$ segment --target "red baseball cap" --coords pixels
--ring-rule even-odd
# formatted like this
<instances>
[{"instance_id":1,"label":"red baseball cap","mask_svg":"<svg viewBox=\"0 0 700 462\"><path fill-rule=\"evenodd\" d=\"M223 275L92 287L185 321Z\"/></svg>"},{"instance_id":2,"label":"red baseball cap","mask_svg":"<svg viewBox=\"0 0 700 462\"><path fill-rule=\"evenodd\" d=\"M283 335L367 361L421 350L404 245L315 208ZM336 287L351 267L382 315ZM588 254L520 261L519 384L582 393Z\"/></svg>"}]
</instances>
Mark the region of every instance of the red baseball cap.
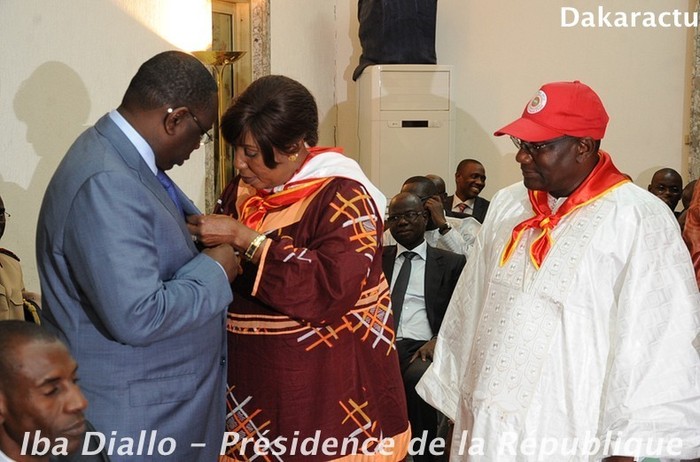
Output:
<instances>
[{"instance_id":1,"label":"red baseball cap","mask_svg":"<svg viewBox=\"0 0 700 462\"><path fill-rule=\"evenodd\" d=\"M603 139L609 118L599 97L591 88L579 81L571 82L556 82L543 85L526 106L520 118L502 128L494 133L495 136L510 135L525 141L534 142L548 140L566 135L576 137L590 137L596 140Z\"/></svg>"}]
</instances>

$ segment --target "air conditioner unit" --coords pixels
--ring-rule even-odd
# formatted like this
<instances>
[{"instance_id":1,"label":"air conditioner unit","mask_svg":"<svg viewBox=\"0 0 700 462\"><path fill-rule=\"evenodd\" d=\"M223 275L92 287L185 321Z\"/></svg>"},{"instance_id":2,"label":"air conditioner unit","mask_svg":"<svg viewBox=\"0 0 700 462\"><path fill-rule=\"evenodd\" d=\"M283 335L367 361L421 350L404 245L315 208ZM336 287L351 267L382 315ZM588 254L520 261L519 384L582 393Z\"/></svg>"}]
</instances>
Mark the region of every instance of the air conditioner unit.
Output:
<instances>
[{"instance_id":1,"label":"air conditioner unit","mask_svg":"<svg viewBox=\"0 0 700 462\"><path fill-rule=\"evenodd\" d=\"M456 168L453 164L455 112L452 102L452 66L442 65L398 65L378 65L367 67L359 78L359 163L372 182L389 198L398 193L405 179L415 175L438 174L450 184Z\"/></svg>"}]
</instances>

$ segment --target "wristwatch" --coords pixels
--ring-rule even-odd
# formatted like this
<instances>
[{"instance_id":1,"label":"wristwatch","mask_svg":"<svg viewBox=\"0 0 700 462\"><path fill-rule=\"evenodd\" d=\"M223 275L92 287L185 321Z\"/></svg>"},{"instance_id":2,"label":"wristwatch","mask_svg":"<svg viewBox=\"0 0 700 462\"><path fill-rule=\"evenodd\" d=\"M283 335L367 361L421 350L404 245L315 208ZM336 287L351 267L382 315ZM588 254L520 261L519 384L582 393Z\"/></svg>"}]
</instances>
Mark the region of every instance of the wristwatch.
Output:
<instances>
[{"instance_id":1,"label":"wristwatch","mask_svg":"<svg viewBox=\"0 0 700 462\"><path fill-rule=\"evenodd\" d=\"M438 227L439 233L442 235L446 234L451 228L449 224L450 223L445 222L444 224Z\"/></svg>"}]
</instances>

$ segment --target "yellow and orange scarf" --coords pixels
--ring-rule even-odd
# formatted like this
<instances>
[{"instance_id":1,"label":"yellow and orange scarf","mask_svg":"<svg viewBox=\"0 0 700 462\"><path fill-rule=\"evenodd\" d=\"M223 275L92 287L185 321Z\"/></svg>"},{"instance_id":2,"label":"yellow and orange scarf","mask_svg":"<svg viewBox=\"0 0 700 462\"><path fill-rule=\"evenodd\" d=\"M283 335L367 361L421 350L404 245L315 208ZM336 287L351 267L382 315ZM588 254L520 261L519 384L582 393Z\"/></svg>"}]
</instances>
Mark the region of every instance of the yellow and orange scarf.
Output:
<instances>
[{"instance_id":1,"label":"yellow and orange scarf","mask_svg":"<svg viewBox=\"0 0 700 462\"><path fill-rule=\"evenodd\" d=\"M621 173L613 164L609 155L603 151L599 151L600 160L589 176L584 181L566 200L556 212L552 213L548 201L548 192L538 190L528 190L529 199L535 215L515 226L510 239L501 256L500 265L503 266L513 254L524 232L531 228L536 228L542 231L531 244L529 252L531 260L536 269L539 269L543 261L553 244L551 232L558 224L563 217L583 206L601 197L621 185L630 181L629 177Z\"/></svg>"},{"instance_id":2,"label":"yellow and orange scarf","mask_svg":"<svg viewBox=\"0 0 700 462\"><path fill-rule=\"evenodd\" d=\"M325 176L320 178L311 178L298 181L293 181L287 184L279 191L272 191L259 190L256 195L253 195L246 200L241 207L240 212L240 221L251 229L257 229L267 214L273 211L278 210L295 203L300 200L314 193L328 180ZM299 170L314 157L324 152L333 152L342 153L342 148L314 147L308 148L309 154L304 163Z\"/></svg>"}]
</instances>

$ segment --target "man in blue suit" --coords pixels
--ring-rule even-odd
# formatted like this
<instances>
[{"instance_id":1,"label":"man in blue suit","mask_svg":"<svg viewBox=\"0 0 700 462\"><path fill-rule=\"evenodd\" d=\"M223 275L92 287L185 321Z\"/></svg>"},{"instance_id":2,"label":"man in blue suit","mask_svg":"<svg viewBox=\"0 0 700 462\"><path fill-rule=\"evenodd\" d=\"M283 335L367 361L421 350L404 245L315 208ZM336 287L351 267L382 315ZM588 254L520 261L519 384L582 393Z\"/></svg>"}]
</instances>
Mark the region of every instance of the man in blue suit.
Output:
<instances>
[{"instance_id":1,"label":"man in blue suit","mask_svg":"<svg viewBox=\"0 0 700 462\"><path fill-rule=\"evenodd\" d=\"M213 77L199 61L187 53L171 51L156 55L141 66L131 82L119 107L107 114L78 138L61 162L48 187L41 207L37 232L37 255L46 325L55 329L67 342L81 369L81 387L91 404L86 414L98 431L115 440L112 461L159 460L172 450L169 461L216 461L224 429L226 352L225 337L225 311L232 298L229 284L237 273L238 259L230 245L198 251L188 231L184 216L201 213L164 172L183 163L208 135L217 115L217 88ZM148 437L145 445L139 446L143 431ZM155 439L155 450L148 453L151 438Z\"/></svg>"}]
</instances>

